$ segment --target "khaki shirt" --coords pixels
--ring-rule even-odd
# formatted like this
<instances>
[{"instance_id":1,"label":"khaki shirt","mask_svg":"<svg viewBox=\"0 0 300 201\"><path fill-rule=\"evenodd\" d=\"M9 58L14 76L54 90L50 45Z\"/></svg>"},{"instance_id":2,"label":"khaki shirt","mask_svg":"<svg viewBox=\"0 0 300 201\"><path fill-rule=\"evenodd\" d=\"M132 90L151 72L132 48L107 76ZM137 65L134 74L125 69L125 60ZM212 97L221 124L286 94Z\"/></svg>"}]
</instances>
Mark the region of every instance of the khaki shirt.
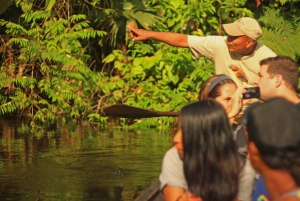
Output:
<instances>
[{"instance_id":1,"label":"khaki shirt","mask_svg":"<svg viewBox=\"0 0 300 201\"><path fill-rule=\"evenodd\" d=\"M188 44L194 58L205 57L210 60L214 62L215 66L215 74L225 74L232 78L237 84L244 82L248 84L248 86L254 86L254 82L257 77L260 66L259 63L264 58L277 56L274 52L266 46L258 42L254 52L250 55L244 56L238 54L234 52L229 52L228 48L226 43L227 37L223 36L208 36L206 37L194 36L188 35Z\"/></svg>"}]
</instances>

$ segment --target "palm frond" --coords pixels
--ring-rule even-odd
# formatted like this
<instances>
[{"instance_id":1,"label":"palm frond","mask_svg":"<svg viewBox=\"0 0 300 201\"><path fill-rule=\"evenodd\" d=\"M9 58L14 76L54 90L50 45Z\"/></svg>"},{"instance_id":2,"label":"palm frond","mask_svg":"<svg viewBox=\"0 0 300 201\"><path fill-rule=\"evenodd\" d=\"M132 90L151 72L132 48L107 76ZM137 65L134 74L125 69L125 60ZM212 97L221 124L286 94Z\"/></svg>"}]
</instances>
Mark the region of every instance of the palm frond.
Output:
<instances>
[{"instance_id":1,"label":"palm frond","mask_svg":"<svg viewBox=\"0 0 300 201\"><path fill-rule=\"evenodd\" d=\"M300 43L300 39L299 35L300 31L300 23L292 23L296 21L290 21L284 18L281 14L279 9L275 10L271 9L267 9L264 15L258 21L263 25L263 35L260 42L272 49L276 54L288 56L295 59L300 55L300 46L296 45Z\"/></svg>"}]
</instances>

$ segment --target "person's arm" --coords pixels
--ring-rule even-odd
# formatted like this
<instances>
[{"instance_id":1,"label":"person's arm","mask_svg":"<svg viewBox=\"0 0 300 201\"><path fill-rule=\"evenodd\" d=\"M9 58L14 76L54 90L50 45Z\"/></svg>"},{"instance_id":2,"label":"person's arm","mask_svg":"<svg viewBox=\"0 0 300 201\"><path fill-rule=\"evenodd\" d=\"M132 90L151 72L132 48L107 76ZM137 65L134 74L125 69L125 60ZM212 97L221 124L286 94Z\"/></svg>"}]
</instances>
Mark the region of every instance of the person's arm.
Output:
<instances>
[{"instance_id":1,"label":"person's arm","mask_svg":"<svg viewBox=\"0 0 300 201\"><path fill-rule=\"evenodd\" d=\"M161 190L164 196L166 201L174 201L185 192L187 188L183 170L183 163L179 156L178 152L176 148L177 147L174 147L169 150L168 150L164 156L162 165L162 169L160 174L159 179L161 186Z\"/></svg>"},{"instance_id":2,"label":"person's arm","mask_svg":"<svg viewBox=\"0 0 300 201\"><path fill-rule=\"evenodd\" d=\"M202 201L202 199L198 197L194 196L190 193L185 193L181 195L176 201Z\"/></svg>"},{"instance_id":3,"label":"person's arm","mask_svg":"<svg viewBox=\"0 0 300 201\"><path fill-rule=\"evenodd\" d=\"M233 123L235 118L240 112L242 108L242 105L243 103L241 98L243 89L242 86L239 86L236 91L232 97L231 101L231 105L227 115L228 115L229 120L232 125Z\"/></svg>"},{"instance_id":4,"label":"person's arm","mask_svg":"<svg viewBox=\"0 0 300 201\"><path fill-rule=\"evenodd\" d=\"M188 48L189 47L188 42L188 35L184 34L168 32L162 32L150 31L142 29L136 29L129 26L127 27L130 31L130 36L132 37L134 41L141 41L149 39L154 39L158 41L160 41L173 46L180 47Z\"/></svg>"},{"instance_id":5,"label":"person's arm","mask_svg":"<svg viewBox=\"0 0 300 201\"><path fill-rule=\"evenodd\" d=\"M240 174L239 177L239 189L237 197L238 200L246 201L250 201L252 200L253 188L255 180L256 173L251 164L250 160L246 158L246 160L243 169Z\"/></svg>"},{"instance_id":6,"label":"person's arm","mask_svg":"<svg viewBox=\"0 0 300 201\"><path fill-rule=\"evenodd\" d=\"M251 99L242 99L242 93L246 92L246 90L244 86L239 86L235 93L234 94L232 98L231 103L230 109L227 115L228 115L229 120L232 125L234 121L236 116L241 112L243 105L247 104L251 102Z\"/></svg>"},{"instance_id":7,"label":"person's arm","mask_svg":"<svg viewBox=\"0 0 300 201\"><path fill-rule=\"evenodd\" d=\"M170 186L166 185L163 189L162 191L164 196L165 201L177 201L179 197L185 193L185 190L183 188Z\"/></svg>"}]
</instances>

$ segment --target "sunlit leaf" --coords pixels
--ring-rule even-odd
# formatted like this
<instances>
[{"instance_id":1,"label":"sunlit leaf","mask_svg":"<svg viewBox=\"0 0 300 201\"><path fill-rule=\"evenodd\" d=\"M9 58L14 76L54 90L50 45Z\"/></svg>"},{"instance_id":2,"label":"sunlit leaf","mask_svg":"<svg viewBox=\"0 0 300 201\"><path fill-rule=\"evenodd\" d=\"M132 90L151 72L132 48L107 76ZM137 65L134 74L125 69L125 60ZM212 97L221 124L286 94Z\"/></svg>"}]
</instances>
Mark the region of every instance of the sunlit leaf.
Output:
<instances>
[{"instance_id":1,"label":"sunlit leaf","mask_svg":"<svg viewBox=\"0 0 300 201\"><path fill-rule=\"evenodd\" d=\"M56 2L56 0L46 0L45 12L46 11L50 11L52 9Z\"/></svg>"}]
</instances>

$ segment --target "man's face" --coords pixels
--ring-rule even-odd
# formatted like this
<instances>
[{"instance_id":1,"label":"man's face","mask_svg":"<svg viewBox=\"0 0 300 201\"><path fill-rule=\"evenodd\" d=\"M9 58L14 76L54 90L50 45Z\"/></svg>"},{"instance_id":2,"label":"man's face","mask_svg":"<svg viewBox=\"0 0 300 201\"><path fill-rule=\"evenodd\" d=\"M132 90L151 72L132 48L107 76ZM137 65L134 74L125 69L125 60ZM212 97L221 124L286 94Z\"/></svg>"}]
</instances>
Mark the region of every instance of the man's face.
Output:
<instances>
[{"instance_id":1,"label":"man's face","mask_svg":"<svg viewBox=\"0 0 300 201\"><path fill-rule=\"evenodd\" d=\"M257 79L254 82L254 84L260 88L260 91L261 99L265 101L270 99L272 98L276 88L274 85L274 79L269 77L271 76L269 75L268 71L267 73L268 67L267 65L262 65L259 70Z\"/></svg>"},{"instance_id":2,"label":"man's face","mask_svg":"<svg viewBox=\"0 0 300 201\"><path fill-rule=\"evenodd\" d=\"M230 52L243 53L249 46L251 41L248 37L244 35L240 36L232 36L228 35L227 38L227 45L228 49Z\"/></svg>"}]
</instances>

